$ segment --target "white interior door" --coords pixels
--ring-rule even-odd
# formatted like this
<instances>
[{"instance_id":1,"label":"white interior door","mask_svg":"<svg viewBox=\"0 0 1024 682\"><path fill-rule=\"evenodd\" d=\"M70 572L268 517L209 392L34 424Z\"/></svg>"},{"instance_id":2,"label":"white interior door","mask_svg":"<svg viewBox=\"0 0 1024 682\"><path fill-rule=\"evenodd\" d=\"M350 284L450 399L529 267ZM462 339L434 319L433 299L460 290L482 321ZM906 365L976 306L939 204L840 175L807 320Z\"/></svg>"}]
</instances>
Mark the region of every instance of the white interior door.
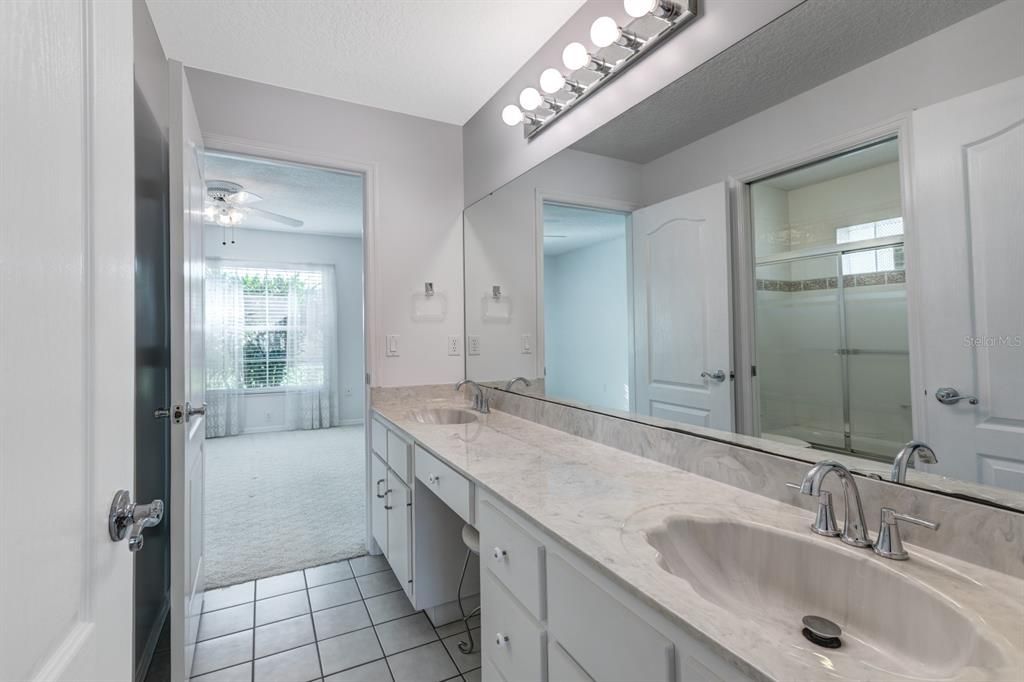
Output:
<instances>
[{"instance_id":1,"label":"white interior door","mask_svg":"<svg viewBox=\"0 0 1024 682\"><path fill-rule=\"evenodd\" d=\"M725 183L719 183L633 212L636 376L636 408L639 413L700 426L729 431L733 429L727 202Z\"/></svg>"},{"instance_id":2,"label":"white interior door","mask_svg":"<svg viewBox=\"0 0 1024 682\"><path fill-rule=\"evenodd\" d=\"M85 2L0 2L0 225L0 373L6 390L0 398L0 680L131 680L133 672L132 629L133 561L126 542L111 542L107 526L112 498L118 489L132 490L134 477L134 199L132 14L130 2Z\"/></svg>"},{"instance_id":3,"label":"white interior door","mask_svg":"<svg viewBox=\"0 0 1024 682\"><path fill-rule=\"evenodd\" d=\"M927 468L931 471L1024 492L1024 306L1022 302L1021 265L1024 261L1024 78L1019 78L917 111L913 116L914 220L918 231L919 271L926 396L926 440L934 447L940 462ZM976 406L965 399L951 405L938 402L935 391L947 387L978 398Z\"/></svg>"},{"instance_id":4,"label":"white interior door","mask_svg":"<svg viewBox=\"0 0 1024 682\"><path fill-rule=\"evenodd\" d=\"M171 394L175 409L181 409L181 419L172 424L171 451L171 555L172 673L174 681L189 679L205 587L203 556L205 402L203 311L205 265L203 255L203 215L205 196L202 137L183 65L171 61L170 191L171 203Z\"/></svg>"}]
</instances>

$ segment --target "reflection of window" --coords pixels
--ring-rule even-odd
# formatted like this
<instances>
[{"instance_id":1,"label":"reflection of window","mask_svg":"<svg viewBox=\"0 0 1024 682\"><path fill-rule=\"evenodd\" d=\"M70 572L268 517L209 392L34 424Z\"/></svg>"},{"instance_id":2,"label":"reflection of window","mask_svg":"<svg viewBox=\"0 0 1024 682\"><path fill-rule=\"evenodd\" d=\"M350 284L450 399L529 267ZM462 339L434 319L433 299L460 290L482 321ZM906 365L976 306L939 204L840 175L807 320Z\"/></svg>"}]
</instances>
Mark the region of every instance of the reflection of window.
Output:
<instances>
[{"instance_id":1,"label":"reflection of window","mask_svg":"<svg viewBox=\"0 0 1024 682\"><path fill-rule=\"evenodd\" d=\"M842 270L844 274L864 274L904 269L904 253L902 245L893 246L842 254ZM861 241L902 235L904 233L902 216L880 221L836 228L836 244L849 244Z\"/></svg>"},{"instance_id":2,"label":"reflection of window","mask_svg":"<svg viewBox=\"0 0 1024 682\"><path fill-rule=\"evenodd\" d=\"M836 232L836 243L841 244L872 239L896 236L904 234L903 221L902 217L896 217L891 219L837 228Z\"/></svg>"}]
</instances>

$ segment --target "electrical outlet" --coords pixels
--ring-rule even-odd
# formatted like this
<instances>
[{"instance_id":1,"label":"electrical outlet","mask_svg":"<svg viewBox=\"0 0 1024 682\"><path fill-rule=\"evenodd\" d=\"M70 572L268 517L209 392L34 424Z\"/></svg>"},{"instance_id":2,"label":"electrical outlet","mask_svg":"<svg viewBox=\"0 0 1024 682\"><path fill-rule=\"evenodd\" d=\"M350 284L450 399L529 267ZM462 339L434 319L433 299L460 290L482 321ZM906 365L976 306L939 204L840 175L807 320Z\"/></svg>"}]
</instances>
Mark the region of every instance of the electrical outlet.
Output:
<instances>
[{"instance_id":1,"label":"electrical outlet","mask_svg":"<svg viewBox=\"0 0 1024 682\"><path fill-rule=\"evenodd\" d=\"M460 356L460 336L448 336L448 356Z\"/></svg>"},{"instance_id":2,"label":"electrical outlet","mask_svg":"<svg viewBox=\"0 0 1024 682\"><path fill-rule=\"evenodd\" d=\"M521 337L521 354L532 354L532 342L530 334L523 334Z\"/></svg>"},{"instance_id":3,"label":"electrical outlet","mask_svg":"<svg viewBox=\"0 0 1024 682\"><path fill-rule=\"evenodd\" d=\"M352 397L353 395L353 389L350 387L345 387L344 392L344 397Z\"/></svg>"},{"instance_id":4,"label":"electrical outlet","mask_svg":"<svg viewBox=\"0 0 1024 682\"><path fill-rule=\"evenodd\" d=\"M475 356L480 355L481 345L481 341L479 336L475 335L469 335L468 338L468 355Z\"/></svg>"},{"instance_id":5,"label":"electrical outlet","mask_svg":"<svg viewBox=\"0 0 1024 682\"><path fill-rule=\"evenodd\" d=\"M399 348L398 343L399 339L399 335L394 334L386 335L386 356L391 357L395 357L399 356Z\"/></svg>"}]
</instances>

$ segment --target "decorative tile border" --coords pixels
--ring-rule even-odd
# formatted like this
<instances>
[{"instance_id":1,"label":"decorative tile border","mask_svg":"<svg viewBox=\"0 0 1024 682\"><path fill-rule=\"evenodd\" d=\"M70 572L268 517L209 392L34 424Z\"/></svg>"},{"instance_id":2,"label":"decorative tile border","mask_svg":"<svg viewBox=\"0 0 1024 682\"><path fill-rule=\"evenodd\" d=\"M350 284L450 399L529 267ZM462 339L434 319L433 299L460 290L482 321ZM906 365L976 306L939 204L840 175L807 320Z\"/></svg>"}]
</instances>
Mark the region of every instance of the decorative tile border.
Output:
<instances>
[{"instance_id":1,"label":"decorative tile border","mask_svg":"<svg viewBox=\"0 0 1024 682\"><path fill-rule=\"evenodd\" d=\"M756 279L756 290L762 291L790 292L838 289L838 277L824 277L800 280ZM888 284L903 284L907 281L905 271L901 270L853 275L844 275L843 280L844 288L881 285Z\"/></svg>"}]
</instances>

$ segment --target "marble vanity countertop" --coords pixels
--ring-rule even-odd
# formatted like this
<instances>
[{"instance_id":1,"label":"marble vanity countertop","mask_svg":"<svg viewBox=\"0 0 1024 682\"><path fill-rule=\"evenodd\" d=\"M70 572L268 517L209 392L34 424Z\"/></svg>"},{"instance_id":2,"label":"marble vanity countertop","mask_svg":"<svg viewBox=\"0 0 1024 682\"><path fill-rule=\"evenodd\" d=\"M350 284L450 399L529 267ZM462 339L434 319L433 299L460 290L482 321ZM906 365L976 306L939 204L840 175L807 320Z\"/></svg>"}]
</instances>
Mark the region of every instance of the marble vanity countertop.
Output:
<instances>
[{"instance_id":1,"label":"marble vanity countertop","mask_svg":"<svg viewBox=\"0 0 1024 682\"><path fill-rule=\"evenodd\" d=\"M417 408L469 408L459 394L448 398L398 389L374 397L373 409L457 470L499 498L587 560L594 567L756 679L783 681L838 679L869 680L889 679L1024 680L1024 580L908 544L911 560L902 562L884 559L867 550L851 548L835 540L811 535L808 526L813 516L805 510L494 410L465 425L425 425L411 418ZM897 574L893 589L913 588L941 595L942 608L964 616L967 629L957 634L934 628L935 613L885 613L913 637L949 639L929 651L944 651L942 663L912 668L878 664L901 653L878 650L874 656L855 655L856 645L833 650L819 648L803 639L799 626L790 629L765 627L699 594L687 581L661 568L657 551L644 540L665 518L681 516L749 523L792 534L807 534L813 542L830 543L858 566ZM977 632L986 640L983 654L971 657ZM878 510L864 510L873 532ZM883 603L899 604L897 594Z\"/></svg>"}]
</instances>

